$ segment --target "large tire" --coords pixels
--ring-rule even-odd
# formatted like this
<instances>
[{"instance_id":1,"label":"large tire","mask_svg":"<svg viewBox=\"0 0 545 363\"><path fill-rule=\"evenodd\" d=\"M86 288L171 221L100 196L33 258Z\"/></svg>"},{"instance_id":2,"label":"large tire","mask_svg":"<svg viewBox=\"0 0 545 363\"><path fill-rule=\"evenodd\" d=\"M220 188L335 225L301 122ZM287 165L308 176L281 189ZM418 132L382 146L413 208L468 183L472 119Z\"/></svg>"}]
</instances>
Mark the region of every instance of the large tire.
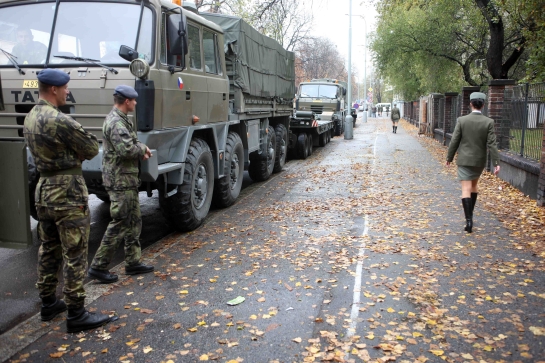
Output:
<instances>
[{"instance_id":1,"label":"large tire","mask_svg":"<svg viewBox=\"0 0 545 363\"><path fill-rule=\"evenodd\" d=\"M110 203L111 202L110 199L109 194L106 192L96 192L95 195L97 198L106 203Z\"/></svg>"},{"instance_id":2,"label":"large tire","mask_svg":"<svg viewBox=\"0 0 545 363\"><path fill-rule=\"evenodd\" d=\"M288 149L288 138L287 140L288 134L286 128L283 124L278 124L275 129L276 139L276 155L274 168L273 172L277 173L281 171L286 162L287 153Z\"/></svg>"},{"instance_id":3,"label":"large tire","mask_svg":"<svg viewBox=\"0 0 545 363\"><path fill-rule=\"evenodd\" d=\"M167 187L169 192L174 188L178 188L178 192L170 197L166 198L161 176L159 179L159 201L162 212L164 216L174 227L180 231L192 231L201 225L205 219L209 211L211 204L214 186L214 172L213 161L209 146L204 140L196 138L191 141L186 159L184 173L183 184L178 186L169 184Z\"/></svg>"},{"instance_id":4,"label":"large tire","mask_svg":"<svg viewBox=\"0 0 545 363\"><path fill-rule=\"evenodd\" d=\"M308 156L311 156L313 152L313 138L312 134L308 134L307 136L308 146Z\"/></svg>"},{"instance_id":5,"label":"large tire","mask_svg":"<svg viewBox=\"0 0 545 363\"><path fill-rule=\"evenodd\" d=\"M274 130L271 125L268 128L266 148L266 155L257 154L253 155L251 159L248 171L249 175L253 181L257 182L266 180L270 177L273 172L275 164L276 146L276 135Z\"/></svg>"},{"instance_id":6,"label":"large tire","mask_svg":"<svg viewBox=\"0 0 545 363\"><path fill-rule=\"evenodd\" d=\"M306 159L308 156L308 143L307 134L305 133L300 133L297 138L297 142L296 147L297 158L302 159Z\"/></svg>"},{"instance_id":7,"label":"large tire","mask_svg":"<svg viewBox=\"0 0 545 363\"><path fill-rule=\"evenodd\" d=\"M216 206L224 208L234 204L240 193L243 181L244 165L244 151L242 142L240 137L236 132L231 132L228 134L225 151L224 177L215 180L214 187L213 201Z\"/></svg>"},{"instance_id":8,"label":"large tire","mask_svg":"<svg viewBox=\"0 0 545 363\"><path fill-rule=\"evenodd\" d=\"M327 142L327 138L326 133L323 133L319 135L319 145L320 147L324 147L325 146Z\"/></svg>"},{"instance_id":9,"label":"large tire","mask_svg":"<svg viewBox=\"0 0 545 363\"><path fill-rule=\"evenodd\" d=\"M341 131L341 121L335 121L334 130L334 136L340 136L342 132Z\"/></svg>"}]
</instances>

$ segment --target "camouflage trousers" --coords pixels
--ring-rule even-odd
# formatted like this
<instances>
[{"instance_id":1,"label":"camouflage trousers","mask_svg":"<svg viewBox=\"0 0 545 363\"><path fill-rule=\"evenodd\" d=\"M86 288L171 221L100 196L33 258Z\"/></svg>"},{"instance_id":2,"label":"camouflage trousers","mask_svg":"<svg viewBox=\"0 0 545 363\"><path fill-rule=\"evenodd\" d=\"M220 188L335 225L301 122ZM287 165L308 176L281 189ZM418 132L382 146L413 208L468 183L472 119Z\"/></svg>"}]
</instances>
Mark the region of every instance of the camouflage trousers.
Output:
<instances>
[{"instance_id":1,"label":"camouflage trousers","mask_svg":"<svg viewBox=\"0 0 545 363\"><path fill-rule=\"evenodd\" d=\"M111 202L110 208L111 220L104 235L99 248L96 253L91 265L92 269L107 270L109 264L121 241L124 241L125 263L126 266L134 265L139 263L141 258L141 247L139 239L142 225L138 191L137 189L130 190L108 190L108 194Z\"/></svg>"},{"instance_id":2,"label":"camouflage trousers","mask_svg":"<svg viewBox=\"0 0 545 363\"><path fill-rule=\"evenodd\" d=\"M58 208L39 206L37 210L38 216L38 236L41 243L38 256L38 280L37 284L41 298L55 295L58 282L58 273L64 259L63 275L64 281L63 292L68 309L76 309L84 306L85 292L83 283L87 270L88 240L90 231L90 214L87 206Z\"/></svg>"}]
</instances>

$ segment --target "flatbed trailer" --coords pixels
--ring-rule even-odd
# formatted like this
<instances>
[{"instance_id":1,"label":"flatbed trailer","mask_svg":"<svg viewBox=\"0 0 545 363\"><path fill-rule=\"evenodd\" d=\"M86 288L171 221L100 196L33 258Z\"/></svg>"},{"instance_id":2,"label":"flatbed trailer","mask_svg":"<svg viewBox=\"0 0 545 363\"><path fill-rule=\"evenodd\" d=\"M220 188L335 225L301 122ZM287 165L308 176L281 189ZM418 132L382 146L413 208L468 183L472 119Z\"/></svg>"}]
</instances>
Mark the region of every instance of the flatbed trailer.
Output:
<instances>
[{"instance_id":1,"label":"flatbed trailer","mask_svg":"<svg viewBox=\"0 0 545 363\"><path fill-rule=\"evenodd\" d=\"M316 146L324 147L331 139L334 135L335 122L331 120L316 120L315 113L310 111L297 111L294 116L290 121L290 138L289 149L292 156L301 159L305 159L313 153L313 148Z\"/></svg>"}]
</instances>

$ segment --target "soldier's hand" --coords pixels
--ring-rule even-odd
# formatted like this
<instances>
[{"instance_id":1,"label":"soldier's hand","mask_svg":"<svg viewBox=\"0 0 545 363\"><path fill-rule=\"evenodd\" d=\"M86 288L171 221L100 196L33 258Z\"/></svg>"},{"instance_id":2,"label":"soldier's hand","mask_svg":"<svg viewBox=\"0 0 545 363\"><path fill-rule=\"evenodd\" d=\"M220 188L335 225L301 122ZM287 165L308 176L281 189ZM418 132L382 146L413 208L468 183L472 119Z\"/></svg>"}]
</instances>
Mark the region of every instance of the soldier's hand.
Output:
<instances>
[{"instance_id":1,"label":"soldier's hand","mask_svg":"<svg viewBox=\"0 0 545 363\"><path fill-rule=\"evenodd\" d=\"M146 151L144 156L143 156L142 160L144 160L144 161L149 159L152 155L151 151L148 146L147 148L146 146Z\"/></svg>"}]
</instances>

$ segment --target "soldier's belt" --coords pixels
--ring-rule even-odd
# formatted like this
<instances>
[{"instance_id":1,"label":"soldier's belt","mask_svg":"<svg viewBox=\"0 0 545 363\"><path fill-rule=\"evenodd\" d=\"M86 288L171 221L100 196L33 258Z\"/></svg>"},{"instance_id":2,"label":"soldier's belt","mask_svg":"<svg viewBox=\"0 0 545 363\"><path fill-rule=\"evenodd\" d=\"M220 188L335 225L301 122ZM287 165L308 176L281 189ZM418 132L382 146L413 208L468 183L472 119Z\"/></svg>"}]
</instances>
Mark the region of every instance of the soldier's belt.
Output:
<instances>
[{"instance_id":1,"label":"soldier's belt","mask_svg":"<svg viewBox=\"0 0 545 363\"><path fill-rule=\"evenodd\" d=\"M51 177L59 175L73 175L82 176L82 169L78 167L77 168L73 168L61 170L49 171L40 172L40 176L43 177Z\"/></svg>"}]
</instances>

